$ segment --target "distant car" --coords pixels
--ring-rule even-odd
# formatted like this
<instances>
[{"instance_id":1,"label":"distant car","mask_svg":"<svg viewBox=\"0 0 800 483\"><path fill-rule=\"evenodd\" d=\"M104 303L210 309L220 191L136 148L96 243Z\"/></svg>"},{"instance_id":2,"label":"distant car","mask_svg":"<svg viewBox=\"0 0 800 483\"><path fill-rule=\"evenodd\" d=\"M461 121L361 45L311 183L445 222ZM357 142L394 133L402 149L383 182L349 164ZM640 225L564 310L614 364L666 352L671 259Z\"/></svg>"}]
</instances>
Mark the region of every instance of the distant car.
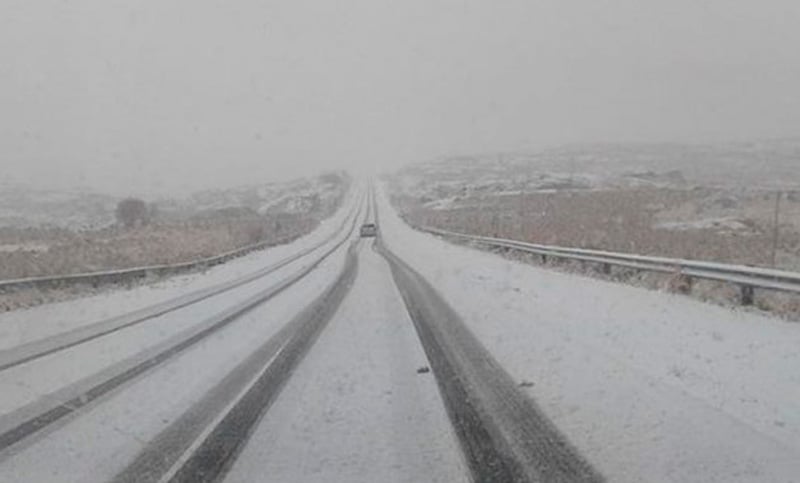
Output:
<instances>
[{"instance_id":1,"label":"distant car","mask_svg":"<svg viewBox=\"0 0 800 483\"><path fill-rule=\"evenodd\" d=\"M377 228L376 224L372 223L362 224L360 231L360 237L375 237L377 234Z\"/></svg>"}]
</instances>

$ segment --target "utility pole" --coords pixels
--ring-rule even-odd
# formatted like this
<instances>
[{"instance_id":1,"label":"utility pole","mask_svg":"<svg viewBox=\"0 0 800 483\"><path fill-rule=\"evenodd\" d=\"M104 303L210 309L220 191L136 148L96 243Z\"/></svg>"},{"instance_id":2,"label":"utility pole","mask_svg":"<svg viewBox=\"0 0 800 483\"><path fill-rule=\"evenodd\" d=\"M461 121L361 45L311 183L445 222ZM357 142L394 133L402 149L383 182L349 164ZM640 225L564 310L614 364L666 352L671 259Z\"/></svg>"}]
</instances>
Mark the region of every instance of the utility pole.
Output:
<instances>
[{"instance_id":1,"label":"utility pole","mask_svg":"<svg viewBox=\"0 0 800 483\"><path fill-rule=\"evenodd\" d=\"M772 267L776 269L777 251L778 247L779 231L779 221L780 203L782 194L781 190L776 192L773 226L772 252L771 257Z\"/></svg>"}]
</instances>

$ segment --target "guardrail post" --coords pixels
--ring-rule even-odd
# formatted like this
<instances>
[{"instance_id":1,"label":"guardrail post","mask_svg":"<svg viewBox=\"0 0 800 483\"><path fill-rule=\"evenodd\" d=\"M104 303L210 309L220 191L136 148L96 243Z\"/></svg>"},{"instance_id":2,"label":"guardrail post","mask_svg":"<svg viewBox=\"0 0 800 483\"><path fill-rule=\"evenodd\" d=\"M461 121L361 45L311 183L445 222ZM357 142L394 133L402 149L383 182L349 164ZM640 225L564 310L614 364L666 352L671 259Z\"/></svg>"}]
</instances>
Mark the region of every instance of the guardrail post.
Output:
<instances>
[{"instance_id":1,"label":"guardrail post","mask_svg":"<svg viewBox=\"0 0 800 483\"><path fill-rule=\"evenodd\" d=\"M607 263L602 263L601 266L601 272L606 275L610 275L611 271L611 264Z\"/></svg>"},{"instance_id":2,"label":"guardrail post","mask_svg":"<svg viewBox=\"0 0 800 483\"><path fill-rule=\"evenodd\" d=\"M544 264L548 263L547 262L547 255L543 254L541 254L541 262Z\"/></svg>"},{"instance_id":3,"label":"guardrail post","mask_svg":"<svg viewBox=\"0 0 800 483\"><path fill-rule=\"evenodd\" d=\"M754 304L754 287L749 285L741 285L740 301L742 305L747 306Z\"/></svg>"}]
</instances>

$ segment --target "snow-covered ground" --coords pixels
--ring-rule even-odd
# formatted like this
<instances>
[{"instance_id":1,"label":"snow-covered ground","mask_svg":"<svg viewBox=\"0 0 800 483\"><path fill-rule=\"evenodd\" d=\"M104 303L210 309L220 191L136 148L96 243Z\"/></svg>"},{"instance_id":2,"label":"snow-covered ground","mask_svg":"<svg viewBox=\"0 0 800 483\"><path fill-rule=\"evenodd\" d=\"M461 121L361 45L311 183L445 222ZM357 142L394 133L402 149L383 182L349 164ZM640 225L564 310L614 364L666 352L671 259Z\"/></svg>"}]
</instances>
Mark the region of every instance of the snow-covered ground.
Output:
<instances>
[{"instance_id":1,"label":"snow-covered ground","mask_svg":"<svg viewBox=\"0 0 800 483\"><path fill-rule=\"evenodd\" d=\"M706 304L688 298L545 270L446 242L410 229L397 217L382 194L379 198L381 230L388 247L426 277L444 296L497 359L518 380L534 383L529 392L567 436L611 481L777 481L795 481L800 471L800 375L800 325L745 312Z\"/></svg>"},{"instance_id":2,"label":"snow-covered ground","mask_svg":"<svg viewBox=\"0 0 800 483\"><path fill-rule=\"evenodd\" d=\"M307 276L273 298L144 375L84 408L76 418L67 418L45 431L35 434L3 454L0 466L0 481L108 481L125 468L156 435L182 415L235 367L269 339L329 286L343 268L348 244L346 243ZM87 312L96 316L117 315L124 309L131 309L247 274L328 239L347 220L347 230L317 249L267 276L227 292L123 330L0 372L0 427L7 429L30 415L28 408L74 397L71 384L83 387L105 379L105 368L158 346L171 338L265 289L275 286L307 267L341 239L356 236L349 231L351 215L357 207L364 207L363 188L355 190L339 212L310 235L291 244L248 256L199 274L184 277L185 283L110 292L87 299L60 304L58 310L49 305L8 315L18 315L3 320L6 334L17 335L4 343L33 340L85 324ZM129 306L119 303L127 292L142 292ZM44 327L25 331L26 326L43 320ZM65 315L59 324L50 320L58 313Z\"/></svg>"},{"instance_id":3,"label":"snow-covered ground","mask_svg":"<svg viewBox=\"0 0 800 483\"><path fill-rule=\"evenodd\" d=\"M0 181L0 227L58 227L72 230L85 229L99 229L114 224L116 206L122 197L92 191L88 188L68 190L46 189L40 187ZM341 191L343 179L338 177L344 174L333 172L322 176L297 179L285 182L277 182L195 192L182 197L146 198L156 206L160 216L184 218L200 213L233 207L247 207L262 213L273 211L288 213L306 212L310 206L306 200L314 196L323 206L331 206Z\"/></svg>"},{"instance_id":4,"label":"snow-covered ground","mask_svg":"<svg viewBox=\"0 0 800 483\"><path fill-rule=\"evenodd\" d=\"M0 392L5 394L0 400L0 414L4 414L37 400L43 396L81 380L88 375L98 373L102 370L172 338L191 328L205 324L208 319L280 283L316 260L324 250L320 249L261 278L228 292L221 293L175 311L167 313L127 328L18 366L0 372Z\"/></svg>"},{"instance_id":5,"label":"snow-covered ground","mask_svg":"<svg viewBox=\"0 0 800 483\"><path fill-rule=\"evenodd\" d=\"M316 482L466 482L469 474L463 462L432 373L417 374L417 368L429 365L385 260L371 249L372 240L361 242L359 257L359 272L353 288L310 352L299 366L276 402L269 410L227 477L225 482L248 482L258 480L264 475L273 483Z\"/></svg>"},{"instance_id":6,"label":"snow-covered ground","mask_svg":"<svg viewBox=\"0 0 800 483\"><path fill-rule=\"evenodd\" d=\"M0 244L0 253L5 252L13 252L17 251L30 252L42 252L48 250L48 245L41 243L23 243L21 244Z\"/></svg>"},{"instance_id":7,"label":"snow-covered ground","mask_svg":"<svg viewBox=\"0 0 800 483\"><path fill-rule=\"evenodd\" d=\"M318 244L336 231L358 203L362 202L360 189L354 189L336 214L323 222L317 229L292 243L254 252L223 264L212 267L201 273L194 273L166 278L155 283L137 286L130 289L105 289L93 295L84 298L12 311L0 314L0 350L5 349L135 310L179 296L189 292L206 288L238 278L275 263L304 249Z\"/></svg>"},{"instance_id":8,"label":"snow-covered ground","mask_svg":"<svg viewBox=\"0 0 800 483\"><path fill-rule=\"evenodd\" d=\"M36 435L10 456L0 461L0 481L61 482L106 482L122 471L155 436L179 417L232 369L273 335L336 279L343 265L347 248L346 244L339 251L291 288L238 319L234 323L200 342L145 376L140 378L47 434ZM4 397L15 388L6 386L0 390Z\"/></svg>"},{"instance_id":9,"label":"snow-covered ground","mask_svg":"<svg viewBox=\"0 0 800 483\"><path fill-rule=\"evenodd\" d=\"M800 474L800 375L800 325L695 301L689 298L549 271L441 240L409 229L379 194L380 226L386 245L432 283L490 351L584 455L611 481L788 482ZM257 427L228 475L228 481L464 481L467 471L432 374L416 370L429 365L386 262L362 238L359 249L360 268L352 290ZM0 481L107 481L130 464L142 449L321 293L335 279L345 263L346 245L291 288L160 366L1 455ZM6 413L146 347L252 294L259 287L276 283L307 263L301 260L265 280L206 301L176 317L142 325L0 373L0 413ZM32 340L251 272L324 239L339 226L349 210L345 208L319 230L291 245L251 255L208 271L160 284L12 313L0 317L0 348ZM355 196L346 207L363 199Z\"/></svg>"},{"instance_id":10,"label":"snow-covered ground","mask_svg":"<svg viewBox=\"0 0 800 483\"><path fill-rule=\"evenodd\" d=\"M671 144L611 144L569 145L525 152L512 152L449 156L406 166L395 173L409 193L424 194L433 183L447 190L460 190L465 187L479 190L496 191L524 187L529 191L551 187L618 188L695 185L736 187L753 186L797 190L800 186L800 171L797 166L800 138L760 142L725 143L709 145Z\"/></svg>"},{"instance_id":11,"label":"snow-covered ground","mask_svg":"<svg viewBox=\"0 0 800 483\"><path fill-rule=\"evenodd\" d=\"M467 482L468 474L431 372L418 373L419 368L429 365L385 261L371 249L372 240L362 240L359 247L360 270L353 289L266 415L228 475L228 481L262 481L266 474L272 482L348 481ZM149 373L101 400L49 431L36 435L0 459L0 481L75 482L109 481L127 466L161 432L180 417L230 371L317 297L336 277L344 264L346 245L293 287ZM135 337L124 337L114 345L104 336L95 351L80 347L87 365L107 352L125 351L124 340L134 340L159 331L153 327ZM65 364L30 374L34 378L46 373L66 377L82 368ZM2 393L13 391L13 370L4 374L9 381ZM217 300L218 310L230 300ZM169 324L184 323L177 319Z\"/></svg>"},{"instance_id":12,"label":"snow-covered ground","mask_svg":"<svg viewBox=\"0 0 800 483\"><path fill-rule=\"evenodd\" d=\"M655 228L674 230L688 230L709 229L733 231L742 231L747 229L747 226L739 220L731 217L724 217L720 218L709 218L690 221L683 221L661 222L654 225Z\"/></svg>"},{"instance_id":13,"label":"snow-covered ground","mask_svg":"<svg viewBox=\"0 0 800 483\"><path fill-rule=\"evenodd\" d=\"M45 226L68 227L74 229L98 229L113 223L115 206L119 199L115 197L83 190L51 190L0 181L0 227L10 226L15 227L30 227Z\"/></svg>"}]
</instances>

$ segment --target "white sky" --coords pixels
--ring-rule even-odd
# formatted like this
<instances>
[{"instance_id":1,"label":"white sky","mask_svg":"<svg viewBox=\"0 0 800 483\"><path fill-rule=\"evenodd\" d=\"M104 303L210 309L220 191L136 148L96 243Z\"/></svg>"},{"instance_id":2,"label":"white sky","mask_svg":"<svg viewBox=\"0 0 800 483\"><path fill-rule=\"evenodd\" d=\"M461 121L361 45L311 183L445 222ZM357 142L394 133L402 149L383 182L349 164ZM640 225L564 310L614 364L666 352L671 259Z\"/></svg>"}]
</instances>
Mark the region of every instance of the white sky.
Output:
<instances>
[{"instance_id":1,"label":"white sky","mask_svg":"<svg viewBox=\"0 0 800 483\"><path fill-rule=\"evenodd\" d=\"M66 188L81 185L124 194L184 190L282 179L326 168L388 166L447 154L525 149L568 142L625 141L714 141L800 135L800 2L794 0L287 0L1 0L0 9L0 178Z\"/></svg>"}]
</instances>

